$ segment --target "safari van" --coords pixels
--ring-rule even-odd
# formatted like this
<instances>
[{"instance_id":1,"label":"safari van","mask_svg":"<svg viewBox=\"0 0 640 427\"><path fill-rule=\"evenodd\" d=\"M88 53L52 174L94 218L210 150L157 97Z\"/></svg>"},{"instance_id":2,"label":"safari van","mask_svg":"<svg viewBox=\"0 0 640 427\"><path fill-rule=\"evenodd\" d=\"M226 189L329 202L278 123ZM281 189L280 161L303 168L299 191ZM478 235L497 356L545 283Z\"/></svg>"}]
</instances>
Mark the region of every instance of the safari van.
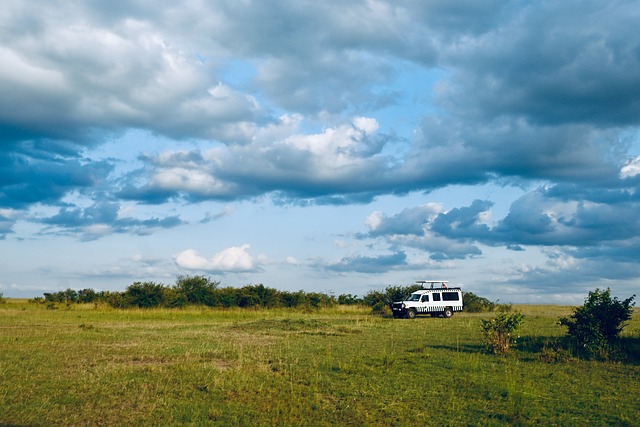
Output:
<instances>
[{"instance_id":1,"label":"safari van","mask_svg":"<svg viewBox=\"0 0 640 427\"><path fill-rule=\"evenodd\" d=\"M427 314L433 317L442 316L446 318L452 317L454 313L463 310L463 294L460 287L455 287L449 288L447 285L448 281L419 280L415 282L424 288L412 293L410 297L404 301L393 302L391 307L394 318L401 318L405 317L411 319L415 318L418 314Z\"/></svg>"}]
</instances>

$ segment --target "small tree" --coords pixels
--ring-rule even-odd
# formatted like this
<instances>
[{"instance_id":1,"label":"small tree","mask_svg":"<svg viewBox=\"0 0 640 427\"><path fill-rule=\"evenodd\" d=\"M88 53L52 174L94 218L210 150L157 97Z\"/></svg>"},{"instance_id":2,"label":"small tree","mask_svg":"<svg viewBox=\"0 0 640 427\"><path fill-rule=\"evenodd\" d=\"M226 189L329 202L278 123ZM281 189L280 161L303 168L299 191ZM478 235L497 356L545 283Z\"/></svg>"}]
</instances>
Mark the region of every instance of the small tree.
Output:
<instances>
[{"instance_id":1,"label":"small tree","mask_svg":"<svg viewBox=\"0 0 640 427\"><path fill-rule=\"evenodd\" d=\"M482 320L481 325L485 343L489 351L498 354L504 354L508 353L512 344L515 344L516 340L515 335L523 322L524 318L523 314L519 312L510 313L506 312L501 312L494 318L487 320Z\"/></svg>"},{"instance_id":2,"label":"small tree","mask_svg":"<svg viewBox=\"0 0 640 427\"><path fill-rule=\"evenodd\" d=\"M568 328L567 334L577 340L579 346L585 350L588 357L594 357L608 359L612 354L620 333L626 324L625 322L631 318L635 295L620 302L617 297L612 298L610 288L603 291L598 289L589 293L583 306L575 308L572 316L560 318L560 324Z\"/></svg>"},{"instance_id":3,"label":"small tree","mask_svg":"<svg viewBox=\"0 0 640 427\"><path fill-rule=\"evenodd\" d=\"M163 285L148 281L143 283L136 282L131 285L129 285L124 293L124 298L128 305L143 308L157 307L161 304L163 296Z\"/></svg>"},{"instance_id":4,"label":"small tree","mask_svg":"<svg viewBox=\"0 0 640 427\"><path fill-rule=\"evenodd\" d=\"M214 291L219 287L219 282L210 280L209 278L202 276L185 276L181 275L177 277L175 288L183 295L190 304L200 304L210 306L215 305Z\"/></svg>"}]
</instances>

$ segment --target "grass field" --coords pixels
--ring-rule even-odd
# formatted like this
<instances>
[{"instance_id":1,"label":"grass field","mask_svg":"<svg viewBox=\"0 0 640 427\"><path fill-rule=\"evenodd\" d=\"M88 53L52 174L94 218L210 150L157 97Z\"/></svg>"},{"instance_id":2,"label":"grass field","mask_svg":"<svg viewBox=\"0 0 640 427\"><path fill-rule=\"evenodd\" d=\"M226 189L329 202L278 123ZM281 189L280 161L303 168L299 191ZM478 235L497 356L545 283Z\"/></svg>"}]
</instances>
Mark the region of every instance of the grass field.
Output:
<instances>
[{"instance_id":1,"label":"grass field","mask_svg":"<svg viewBox=\"0 0 640 427\"><path fill-rule=\"evenodd\" d=\"M503 357L485 353L481 343L480 320L493 315L457 314L452 319L432 318L397 320L373 316L365 308L337 308L318 311L177 309L119 310L91 305L74 305L47 311L44 305L9 299L0 306L0 425L358 425L640 425L640 365L637 357L625 363L588 361L573 358L555 346L565 329L557 325L558 317L571 313L570 307L544 306L517 306L526 315L518 345L510 356ZM637 311L623 334L635 347L640 339L640 315Z\"/></svg>"}]
</instances>

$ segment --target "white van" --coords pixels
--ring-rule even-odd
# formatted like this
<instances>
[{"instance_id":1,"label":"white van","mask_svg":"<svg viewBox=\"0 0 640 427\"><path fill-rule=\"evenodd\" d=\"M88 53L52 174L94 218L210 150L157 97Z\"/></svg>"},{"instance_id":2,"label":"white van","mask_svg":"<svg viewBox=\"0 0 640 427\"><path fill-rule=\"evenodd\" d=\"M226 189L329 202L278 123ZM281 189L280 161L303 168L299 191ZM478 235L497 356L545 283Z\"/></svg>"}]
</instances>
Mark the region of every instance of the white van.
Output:
<instances>
[{"instance_id":1,"label":"white van","mask_svg":"<svg viewBox=\"0 0 640 427\"><path fill-rule=\"evenodd\" d=\"M406 317L411 319L415 318L417 314L428 314L434 317L441 315L447 318L452 317L455 312L463 310L463 295L460 287L447 288L447 281L440 281L420 280L415 283L422 285L423 289L413 292L407 300L392 303L392 311L394 318Z\"/></svg>"}]
</instances>

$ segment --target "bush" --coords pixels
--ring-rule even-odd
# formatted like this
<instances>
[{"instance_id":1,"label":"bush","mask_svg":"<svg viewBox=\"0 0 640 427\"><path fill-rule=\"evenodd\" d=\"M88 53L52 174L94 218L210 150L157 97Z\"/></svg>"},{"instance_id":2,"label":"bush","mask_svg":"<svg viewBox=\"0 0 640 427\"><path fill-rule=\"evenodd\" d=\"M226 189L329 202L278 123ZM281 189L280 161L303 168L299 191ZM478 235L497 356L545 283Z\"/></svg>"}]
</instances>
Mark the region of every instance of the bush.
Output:
<instances>
[{"instance_id":1,"label":"bush","mask_svg":"<svg viewBox=\"0 0 640 427\"><path fill-rule=\"evenodd\" d=\"M590 358L608 359L615 355L620 333L626 324L625 322L631 318L634 295L620 302L617 297L612 298L610 288L603 291L598 289L589 293L583 306L574 309L574 313L568 317L561 318L559 323L568 328L567 334L577 341L578 347Z\"/></svg>"},{"instance_id":2,"label":"bush","mask_svg":"<svg viewBox=\"0 0 640 427\"><path fill-rule=\"evenodd\" d=\"M175 289L186 298L187 302L191 304L213 306L215 299L213 293L219 287L219 282L213 281L206 277L202 276L185 276L181 275L177 277Z\"/></svg>"},{"instance_id":3,"label":"bush","mask_svg":"<svg viewBox=\"0 0 640 427\"><path fill-rule=\"evenodd\" d=\"M485 343L489 351L498 354L504 354L508 353L512 344L515 344L516 340L515 335L523 322L524 318L523 314L519 312L510 313L506 312L500 312L495 318L481 321L482 332Z\"/></svg>"},{"instance_id":4,"label":"bush","mask_svg":"<svg viewBox=\"0 0 640 427\"><path fill-rule=\"evenodd\" d=\"M80 303L88 303L95 302L97 299L98 294L92 289L84 289L77 292L77 302Z\"/></svg>"},{"instance_id":5,"label":"bush","mask_svg":"<svg viewBox=\"0 0 640 427\"><path fill-rule=\"evenodd\" d=\"M422 289L421 285L413 284L414 285L402 286L387 286L384 292L372 290L364 296L362 302L366 305L372 308L373 312L378 314L384 312L386 313L389 310L384 310L383 305L390 308L393 302L406 300L411 294L417 290Z\"/></svg>"},{"instance_id":6,"label":"bush","mask_svg":"<svg viewBox=\"0 0 640 427\"><path fill-rule=\"evenodd\" d=\"M337 299L338 304L343 305L356 305L361 304L363 303L363 299L351 294L342 294L338 296L338 301Z\"/></svg>"},{"instance_id":7,"label":"bush","mask_svg":"<svg viewBox=\"0 0 640 427\"><path fill-rule=\"evenodd\" d=\"M136 306L142 308L156 307L160 305L163 299L163 292L164 286L153 282L147 282L141 283L136 281L133 285L128 286L124 294L124 298L128 306Z\"/></svg>"},{"instance_id":8,"label":"bush","mask_svg":"<svg viewBox=\"0 0 640 427\"><path fill-rule=\"evenodd\" d=\"M472 313L489 312L493 311L496 307L496 303L492 302L486 298L478 296L471 292L463 292L464 310Z\"/></svg>"},{"instance_id":9,"label":"bush","mask_svg":"<svg viewBox=\"0 0 640 427\"><path fill-rule=\"evenodd\" d=\"M178 308L185 307L188 303L187 297L185 295L178 291L178 289L174 287L164 287L162 290L162 306L169 308Z\"/></svg>"}]
</instances>

